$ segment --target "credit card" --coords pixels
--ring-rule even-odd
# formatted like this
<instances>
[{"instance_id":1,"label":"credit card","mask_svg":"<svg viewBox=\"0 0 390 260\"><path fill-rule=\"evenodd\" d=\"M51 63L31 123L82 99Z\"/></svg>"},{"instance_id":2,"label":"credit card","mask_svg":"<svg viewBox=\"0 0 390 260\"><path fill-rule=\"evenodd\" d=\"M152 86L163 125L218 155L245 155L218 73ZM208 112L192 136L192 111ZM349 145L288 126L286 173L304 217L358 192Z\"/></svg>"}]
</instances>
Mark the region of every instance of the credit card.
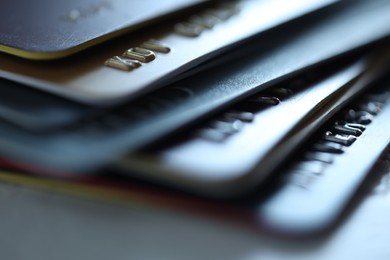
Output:
<instances>
[{"instance_id":1,"label":"credit card","mask_svg":"<svg viewBox=\"0 0 390 260\"><path fill-rule=\"evenodd\" d=\"M65 59L50 61L28 61L4 54L0 56L0 77L15 81L81 102L98 105L105 105L130 99L175 80L176 76L215 56L232 48L237 44L253 36L304 15L327 5L331 5L335 0L306 1L300 0L285 1L281 0L271 1L243 0L245 1L222 2L202 10L196 9L193 13L179 19L140 32L136 34L128 34L121 38L84 51ZM61 41L51 45L66 45L74 39L76 33L74 29L60 37ZM82 27L80 34L88 34L89 27ZM116 11L120 14L122 9L120 5ZM49 33L44 31L46 36L53 36ZM9 28L18 28L13 25ZM33 37L40 37L39 34ZM61 32L60 28L56 29Z\"/></svg>"},{"instance_id":2,"label":"credit card","mask_svg":"<svg viewBox=\"0 0 390 260\"><path fill-rule=\"evenodd\" d=\"M386 68L390 61L389 59L374 65L363 62L359 62L323 79L318 79L313 83L307 83L303 90L292 87L271 89L248 98L218 115L178 138L174 138L172 142L161 148L132 153L117 164L119 169L132 175L137 175L157 181L212 196L235 196L252 190L265 180L292 152L338 110L363 89L368 87L380 77L389 72Z\"/></svg>"},{"instance_id":3,"label":"credit card","mask_svg":"<svg viewBox=\"0 0 390 260\"><path fill-rule=\"evenodd\" d=\"M5 52L25 58L34 59L53 59L69 55L96 44L117 36L163 20L168 18L168 15L192 6L207 2L203 0L166 0L162 1L146 0L70 0L66 1L46 0L29 1L19 0L3 0L0 15L2 19L0 26L0 51Z\"/></svg>"},{"instance_id":4,"label":"credit card","mask_svg":"<svg viewBox=\"0 0 390 260\"><path fill-rule=\"evenodd\" d=\"M374 85L370 90L340 113L329 123L312 143L307 145L298 155L295 159L286 165L285 169L280 171L280 175L277 181L276 189L270 194L264 202L257 205L257 216L258 222L269 230L286 235L307 236L318 234L328 230L336 224L338 219L346 212L347 206L352 205L353 200L359 191L363 191L362 187L365 181L376 179L381 176L381 167L388 157L390 140L390 104L390 95L389 80Z\"/></svg>"}]
</instances>

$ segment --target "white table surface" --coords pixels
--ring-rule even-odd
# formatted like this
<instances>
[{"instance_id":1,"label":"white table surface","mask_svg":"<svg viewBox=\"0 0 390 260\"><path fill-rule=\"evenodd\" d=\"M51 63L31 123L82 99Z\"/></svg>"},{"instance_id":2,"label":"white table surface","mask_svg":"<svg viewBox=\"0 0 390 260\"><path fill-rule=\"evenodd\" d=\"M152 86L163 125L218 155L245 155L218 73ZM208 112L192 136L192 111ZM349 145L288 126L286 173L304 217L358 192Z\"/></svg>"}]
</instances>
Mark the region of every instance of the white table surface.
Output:
<instances>
[{"instance_id":1,"label":"white table surface","mask_svg":"<svg viewBox=\"0 0 390 260\"><path fill-rule=\"evenodd\" d=\"M0 183L0 251L1 259L13 260L26 259L73 259L92 260L108 259L112 260L143 259L242 259L246 260L263 259L321 259L390 259L390 232L388 232L390 216L390 188L387 183L390 177L386 175L382 179L381 185L377 186L347 217L337 229L323 239L312 239L308 241L284 241L267 237L257 230L249 230L237 225L230 225L216 220L212 220L181 214L149 208L142 209L128 205L110 203L27 187L9 183Z\"/></svg>"}]
</instances>

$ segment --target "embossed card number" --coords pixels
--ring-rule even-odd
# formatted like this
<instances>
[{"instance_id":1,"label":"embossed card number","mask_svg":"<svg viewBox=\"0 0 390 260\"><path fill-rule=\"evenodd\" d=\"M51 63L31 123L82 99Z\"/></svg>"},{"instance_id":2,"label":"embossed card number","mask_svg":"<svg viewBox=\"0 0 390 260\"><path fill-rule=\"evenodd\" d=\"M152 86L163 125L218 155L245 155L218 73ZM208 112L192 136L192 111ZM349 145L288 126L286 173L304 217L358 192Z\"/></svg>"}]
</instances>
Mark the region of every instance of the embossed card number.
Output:
<instances>
[{"instance_id":1,"label":"embossed card number","mask_svg":"<svg viewBox=\"0 0 390 260\"><path fill-rule=\"evenodd\" d=\"M141 62L143 63L147 63L152 61L156 58L156 54L153 52L169 53L171 48L155 40L151 39L151 40L145 42L141 44L142 47L131 48L124 52L122 56L115 56L105 61L105 65L114 68L126 71L130 71L141 66Z\"/></svg>"}]
</instances>

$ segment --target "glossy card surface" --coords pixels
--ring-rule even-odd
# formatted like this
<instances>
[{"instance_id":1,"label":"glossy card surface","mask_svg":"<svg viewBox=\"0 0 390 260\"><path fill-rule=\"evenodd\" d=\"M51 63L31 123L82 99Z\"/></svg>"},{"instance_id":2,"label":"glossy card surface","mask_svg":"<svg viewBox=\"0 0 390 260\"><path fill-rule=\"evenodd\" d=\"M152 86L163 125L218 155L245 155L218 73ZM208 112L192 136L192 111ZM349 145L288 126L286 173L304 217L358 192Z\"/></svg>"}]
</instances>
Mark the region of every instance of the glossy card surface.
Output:
<instances>
[{"instance_id":1,"label":"glossy card surface","mask_svg":"<svg viewBox=\"0 0 390 260\"><path fill-rule=\"evenodd\" d=\"M0 14L2 21L0 25L0 51L27 58L36 59L52 59L68 55L117 35L140 27L182 9L206 1L198 0L166 0L162 1L146 0L69 0L65 1L53 0L39 0L35 1L17 0L4 0L1 5Z\"/></svg>"}]
</instances>

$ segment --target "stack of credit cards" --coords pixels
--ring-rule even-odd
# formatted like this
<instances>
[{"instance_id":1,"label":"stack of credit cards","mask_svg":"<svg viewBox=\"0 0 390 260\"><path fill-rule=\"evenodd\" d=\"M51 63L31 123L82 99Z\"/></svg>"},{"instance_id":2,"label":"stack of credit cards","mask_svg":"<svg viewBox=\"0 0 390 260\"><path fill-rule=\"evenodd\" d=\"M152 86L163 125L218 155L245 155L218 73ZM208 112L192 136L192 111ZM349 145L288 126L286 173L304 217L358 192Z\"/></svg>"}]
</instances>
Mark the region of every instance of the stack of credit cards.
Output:
<instances>
[{"instance_id":1,"label":"stack of credit cards","mask_svg":"<svg viewBox=\"0 0 390 260\"><path fill-rule=\"evenodd\" d=\"M98 1L94 0L59 2L41 0L24 11L17 8L18 1L8 1L0 12L7 22L0 25L0 92L0 146L1 166L10 170L75 180L120 176L146 181L183 192L190 198L196 195L215 200L221 205L232 205L232 200L250 201L251 215L257 224L292 233L311 233L327 227L335 220L387 147L390 136L377 130L386 123L388 91L386 78L390 62L389 37L390 3L384 0L372 1L257 1L253 0L221 1L182 0L178 1ZM354 168L332 196L327 196L338 177L334 174L344 170L349 161L360 158L368 142L374 152ZM368 97L347 109L356 99L375 86L381 87L382 94ZM280 183L281 188L274 188L264 203L260 198L267 183ZM307 199L305 210L294 212L285 204L298 205ZM312 195L303 196L300 189L313 189ZM318 201L323 201L324 208L317 209ZM320 181L314 181L323 175L329 176Z\"/></svg>"}]
</instances>

